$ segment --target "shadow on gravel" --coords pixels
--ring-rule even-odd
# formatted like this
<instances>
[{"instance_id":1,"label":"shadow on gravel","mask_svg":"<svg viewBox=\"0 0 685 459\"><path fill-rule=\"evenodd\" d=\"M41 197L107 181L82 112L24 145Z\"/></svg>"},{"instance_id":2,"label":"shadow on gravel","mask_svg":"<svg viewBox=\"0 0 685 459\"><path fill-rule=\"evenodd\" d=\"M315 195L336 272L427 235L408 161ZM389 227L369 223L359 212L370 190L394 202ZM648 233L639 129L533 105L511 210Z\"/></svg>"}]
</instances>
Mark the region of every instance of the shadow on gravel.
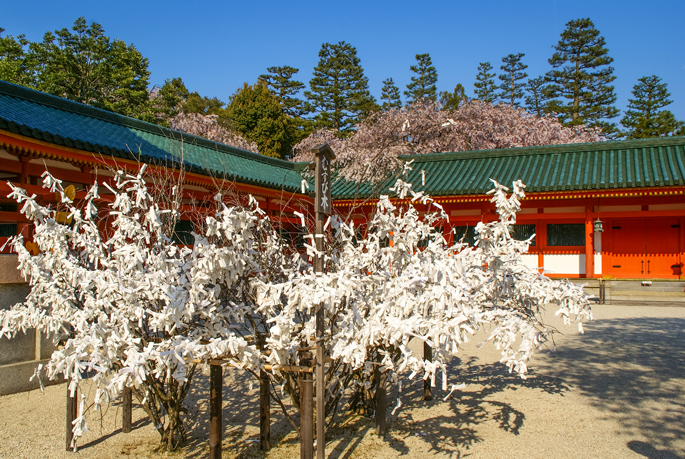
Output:
<instances>
[{"instance_id":1,"label":"shadow on gravel","mask_svg":"<svg viewBox=\"0 0 685 459\"><path fill-rule=\"evenodd\" d=\"M116 435L123 434L121 428L120 428L106 435L100 437L82 445L81 444L77 445L79 450L83 450L96 445ZM148 419L139 419L131 424L132 429L136 429L151 424Z\"/></svg>"},{"instance_id":2,"label":"shadow on gravel","mask_svg":"<svg viewBox=\"0 0 685 459\"><path fill-rule=\"evenodd\" d=\"M438 453L451 453L453 457L461 457L475 444L484 440L478 436L476 427L480 424L495 421L501 429L517 436L525 421L525 414L493 396L506 390L517 390L523 387L534 389L553 394L562 394L569 389L560 378L538 375L532 370L525 381L515 374L510 374L504 364L477 364L478 357L471 357L465 360L455 359L447 372L453 376L457 376L460 382L466 383L466 389L454 392L446 402L439 398L426 402L422 400L424 382L420 380L413 384L410 391L404 391L402 397L404 405L396 418L390 424L389 434L393 440L404 439L412 435L421 435L423 440L431 445L431 451ZM414 418L417 409L429 408L436 405L447 405L449 414L419 420ZM391 440L388 444L398 451L399 455L406 455L410 452L403 443L395 445ZM434 389L434 394L443 392Z\"/></svg>"},{"instance_id":3,"label":"shadow on gravel","mask_svg":"<svg viewBox=\"0 0 685 459\"><path fill-rule=\"evenodd\" d=\"M477 425L494 420L502 430L517 436L524 423L525 414L493 396L500 392L526 387L554 394L562 394L570 389L560 379L531 373L527 381L509 373L503 364L478 364L476 356L464 360L454 359L448 372L451 376L458 375L459 381L467 384L467 389L455 392L446 402L436 396L444 393L439 388L434 389L435 401L423 401L423 380L416 378L409 387L404 386L401 398L403 405L395 417L390 414L397 400L396 387L388 395L388 433L384 439L385 443L396 451L398 456L410 455L406 439L417 434L425 442L431 445L431 451L451 453L451 457L462 457L471 446L483 440L477 435ZM257 441L259 437L259 410L257 384L249 391L250 376L245 373L234 369L224 369L223 450L233 457L264 457ZM186 405L190 407L189 420L189 441L184 449L187 458L206 457L208 437L208 377L198 374L194 390L187 399ZM334 459L350 459L367 434L376 430L374 418L338 413L346 419L327 432L327 457ZM286 447L290 453L299 451L299 437L293 434L293 429L278 407L272 402L271 418L272 422L271 447ZM442 416L419 418L412 411L418 409L430 410L438 406L447 412ZM287 403L295 424L299 423L299 417Z\"/></svg>"},{"instance_id":4,"label":"shadow on gravel","mask_svg":"<svg viewBox=\"0 0 685 459\"><path fill-rule=\"evenodd\" d=\"M223 407L223 452L230 452L230 457L263 457L259 450L259 435L259 402L258 383L254 382L254 390L250 390L251 375L241 370L224 367L224 382L222 391ZM209 421L208 405L209 401L209 377L198 373L194 384L194 388L185 401L189 408L188 423L188 432L189 440L184 450L187 458L206 458L208 453ZM271 444L273 448L278 442L293 429L277 405L272 401L271 414ZM299 416L293 416L295 423L299 423ZM289 406L291 417L295 409ZM244 437L248 437L247 443Z\"/></svg>"},{"instance_id":5,"label":"shadow on gravel","mask_svg":"<svg viewBox=\"0 0 685 459\"><path fill-rule=\"evenodd\" d=\"M584 395L588 395L594 406L618 420L629 436L649 438L651 444L634 441L627 444L635 451L648 457L671 458L682 457L668 451L681 449L678 454L683 454L682 441L685 437L685 345L685 319L673 318L629 318L623 319L603 320L587 324L585 336L568 337L560 351L548 355L549 373L563 375L564 380L579 387Z\"/></svg>"},{"instance_id":6,"label":"shadow on gravel","mask_svg":"<svg viewBox=\"0 0 685 459\"><path fill-rule=\"evenodd\" d=\"M677 455L669 451L658 450L651 445L647 443L639 441L630 441L627 445L630 449L637 453L642 455L650 459L683 459L682 456Z\"/></svg>"}]
</instances>

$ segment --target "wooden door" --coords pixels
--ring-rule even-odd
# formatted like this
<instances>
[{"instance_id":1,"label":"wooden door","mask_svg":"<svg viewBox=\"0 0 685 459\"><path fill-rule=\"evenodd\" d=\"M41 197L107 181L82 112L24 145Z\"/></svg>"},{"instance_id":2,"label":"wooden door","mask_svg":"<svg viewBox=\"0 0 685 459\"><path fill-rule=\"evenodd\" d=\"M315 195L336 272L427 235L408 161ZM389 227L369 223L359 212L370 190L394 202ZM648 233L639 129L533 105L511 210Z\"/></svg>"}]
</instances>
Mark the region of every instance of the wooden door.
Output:
<instances>
[{"instance_id":1,"label":"wooden door","mask_svg":"<svg viewBox=\"0 0 685 459\"><path fill-rule=\"evenodd\" d=\"M612 273L616 278L638 278L645 277L646 270L645 261L645 219L632 219L630 220L615 220L612 225L613 240Z\"/></svg>"},{"instance_id":2,"label":"wooden door","mask_svg":"<svg viewBox=\"0 0 685 459\"><path fill-rule=\"evenodd\" d=\"M668 278L678 278L680 273L679 257L680 247L680 222L676 217L671 219L657 219L647 221L645 239L645 277Z\"/></svg>"}]
</instances>

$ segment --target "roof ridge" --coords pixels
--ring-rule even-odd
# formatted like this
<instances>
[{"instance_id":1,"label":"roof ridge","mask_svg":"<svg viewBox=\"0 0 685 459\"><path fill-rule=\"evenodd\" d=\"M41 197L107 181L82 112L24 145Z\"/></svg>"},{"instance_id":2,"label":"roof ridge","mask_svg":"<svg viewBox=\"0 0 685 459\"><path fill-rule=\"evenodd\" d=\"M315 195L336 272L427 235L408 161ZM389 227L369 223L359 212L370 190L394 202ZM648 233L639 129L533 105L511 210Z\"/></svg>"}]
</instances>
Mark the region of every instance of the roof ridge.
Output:
<instances>
[{"instance_id":1,"label":"roof ridge","mask_svg":"<svg viewBox=\"0 0 685 459\"><path fill-rule=\"evenodd\" d=\"M268 164L285 169L294 170L294 163L244 150L197 136L157 125L88 105L49 94L29 88L0 80L0 93L9 96L26 100L60 110L126 127L143 131L152 134L201 146L225 153ZM177 139L180 134L181 139Z\"/></svg>"},{"instance_id":2,"label":"roof ridge","mask_svg":"<svg viewBox=\"0 0 685 459\"><path fill-rule=\"evenodd\" d=\"M457 152L442 152L436 153L403 155L398 158L404 161L416 160L418 162L451 161L450 160L512 156L566 153L588 151L608 151L617 149L680 145L685 145L685 136L671 136L655 138L605 141L535 146L506 148L483 150L469 150Z\"/></svg>"}]
</instances>

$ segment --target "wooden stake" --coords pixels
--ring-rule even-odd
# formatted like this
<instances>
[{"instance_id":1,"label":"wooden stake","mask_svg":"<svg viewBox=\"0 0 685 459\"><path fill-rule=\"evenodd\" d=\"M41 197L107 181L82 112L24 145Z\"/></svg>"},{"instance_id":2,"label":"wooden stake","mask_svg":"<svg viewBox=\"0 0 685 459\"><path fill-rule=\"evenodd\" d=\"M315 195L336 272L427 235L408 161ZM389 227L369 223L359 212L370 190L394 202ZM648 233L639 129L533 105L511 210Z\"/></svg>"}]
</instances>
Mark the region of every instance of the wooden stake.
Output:
<instances>
[{"instance_id":1,"label":"wooden stake","mask_svg":"<svg viewBox=\"0 0 685 459\"><path fill-rule=\"evenodd\" d=\"M312 408L313 394L313 383L311 373L307 372L300 372L300 425L301 459L313 459L313 412ZM305 352L300 362L301 366L306 366L311 364L310 360L312 356L310 352Z\"/></svg>"},{"instance_id":2,"label":"wooden stake","mask_svg":"<svg viewBox=\"0 0 685 459\"><path fill-rule=\"evenodd\" d=\"M316 361L315 365L316 373L316 419L317 459L325 459L325 356L324 329L325 325L324 318L324 305L320 303L316 305ZM318 212L316 215L316 234L323 234L324 217L323 213ZM316 264L316 272L323 272L323 257L317 255ZM316 238L317 251L323 252L323 237Z\"/></svg>"},{"instance_id":3,"label":"wooden stake","mask_svg":"<svg viewBox=\"0 0 685 459\"><path fill-rule=\"evenodd\" d=\"M122 433L130 433L132 430L132 389L129 387L125 387L122 396L122 403L123 407L122 414Z\"/></svg>"},{"instance_id":4,"label":"wooden stake","mask_svg":"<svg viewBox=\"0 0 685 459\"><path fill-rule=\"evenodd\" d=\"M78 398L78 389L75 390L73 398L70 395L70 388L69 390L70 381L67 381L67 388L66 411L66 451L72 451L73 449L71 445L73 438L73 422L76 418L78 413L78 406L77 402Z\"/></svg>"},{"instance_id":5,"label":"wooden stake","mask_svg":"<svg viewBox=\"0 0 685 459\"><path fill-rule=\"evenodd\" d=\"M263 370L260 370L260 449L263 451L270 451L270 380L267 373Z\"/></svg>"},{"instance_id":6,"label":"wooden stake","mask_svg":"<svg viewBox=\"0 0 685 459\"><path fill-rule=\"evenodd\" d=\"M431 401L433 398L432 394L432 390L430 378L424 380L424 401ZM428 361L432 362L432 349L424 340L424 360L428 360Z\"/></svg>"},{"instance_id":7,"label":"wooden stake","mask_svg":"<svg viewBox=\"0 0 685 459\"><path fill-rule=\"evenodd\" d=\"M376 395L376 408L375 412L376 422L376 431L377 435L382 436L386 434L386 422L387 400L387 371L380 371L376 368L376 372L378 377L378 383Z\"/></svg>"},{"instance_id":8,"label":"wooden stake","mask_svg":"<svg viewBox=\"0 0 685 459\"><path fill-rule=\"evenodd\" d=\"M324 221L327 215L331 215L331 194L330 165L335 155L328 144L316 145L312 150L316 157L315 188L315 242L317 253L315 260L315 270L316 274L324 272L324 260L322 254L324 250ZM324 339L325 329L324 304L315 304L316 318L316 395L317 399L316 408L317 459L325 459L325 436L325 347Z\"/></svg>"},{"instance_id":9,"label":"wooden stake","mask_svg":"<svg viewBox=\"0 0 685 459\"><path fill-rule=\"evenodd\" d=\"M219 365L210 365L210 407L209 442L209 459L220 459L222 446L222 367Z\"/></svg>"}]
</instances>

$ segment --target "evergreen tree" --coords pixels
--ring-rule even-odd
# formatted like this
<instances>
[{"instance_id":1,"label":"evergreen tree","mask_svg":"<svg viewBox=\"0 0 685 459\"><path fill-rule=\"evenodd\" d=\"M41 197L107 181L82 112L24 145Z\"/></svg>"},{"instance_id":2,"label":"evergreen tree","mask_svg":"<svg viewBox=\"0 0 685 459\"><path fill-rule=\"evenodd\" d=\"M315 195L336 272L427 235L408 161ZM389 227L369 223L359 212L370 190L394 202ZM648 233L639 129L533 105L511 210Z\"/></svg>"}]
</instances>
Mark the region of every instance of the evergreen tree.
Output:
<instances>
[{"instance_id":1,"label":"evergreen tree","mask_svg":"<svg viewBox=\"0 0 685 459\"><path fill-rule=\"evenodd\" d=\"M186 98L181 107L181 111L185 113L195 113L203 115L217 115L221 116L223 114L224 102L215 97L211 98L204 96L200 96L198 92L191 92Z\"/></svg>"},{"instance_id":2,"label":"evergreen tree","mask_svg":"<svg viewBox=\"0 0 685 459\"><path fill-rule=\"evenodd\" d=\"M152 122L167 127L169 126L169 119L174 117L181 111L183 102L189 97L189 92L181 78L175 78L171 80L167 79L162 87L152 91L150 95L152 114Z\"/></svg>"},{"instance_id":3,"label":"evergreen tree","mask_svg":"<svg viewBox=\"0 0 685 459\"><path fill-rule=\"evenodd\" d=\"M300 70L289 66L271 67L267 68L268 74L261 74L258 81L266 84L269 89L274 93L279 100L284 113L288 116L291 127L289 131L292 137L292 143L296 144L301 140L307 137L313 130L312 121L303 117L309 112L306 102L298 98L297 94L306 87L303 83L292 78Z\"/></svg>"},{"instance_id":4,"label":"evergreen tree","mask_svg":"<svg viewBox=\"0 0 685 459\"><path fill-rule=\"evenodd\" d=\"M477 99L488 103L493 103L496 98L496 91L498 87L495 83L494 78L495 74L490 72L493 68L489 62L480 63L478 67L478 72L476 76L476 82L474 83L475 91L474 91Z\"/></svg>"},{"instance_id":5,"label":"evergreen tree","mask_svg":"<svg viewBox=\"0 0 685 459\"><path fill-rule=\"evenodd\" d=\"M391 108L401 108L402 106L401 98L399 88L395 84L392 78L389 78L383 81L383 85L381 97L381 101L383 102L381 107L383 111L387 111Z\"/></svg>"},{"instance_id":6,"label":"evergreen tree","mask_svg":"<svg viewBox=\"0 0 685 459\"><path fill-rule=\"evenodd\" d=\"M524 53L510 54L502 59L503 64L500 68L504 73L498 77L502 82L500 86L501 92L499 98L513 106L520 106L518 99L522 98L524 94L523 89L525 84L520 81L527 78L528 74L523 71L529 67L521 62Z\"/></svg>"},{"instance_id":7,"label":"evergreen tree","mask_svg":"<svg viewBox=\"0 0 685 459\"><path fill-rule=\"evenodd\" d=\"M641 77L634 87L632 93L635 98L629 100L628 109L620 124L629 129L628 138L645 138L672 135L683 126L683 122L676 120L671 111L661 109L672 103L666 83L662 83L657 75Z\"/></svg>"},{"instance_id":8,"label":"evergreen tree","mask_svg":"<svg viewBox=\"0 0 685 459\"><path fill-rule=\"evenodd\" d=\"M443 110L458 110L462 103L468 101L468 97L466 96L464 86L458 83L452 93L446 91L440 92L440 100Z\"/></svg>"},{"instance_id":9,"label":"evergreen tree","mask_svg":"<svg viewBox=\"0 0 685 459\"><path fill-rule=\"evenodd\" d=\"M530 79L525 83L524 88L528 95L525 98L526 110L540 117L548 113L547 109L546 86L547 83L546 78L542 77L536 77L538 78Z\"/></svg>"},{"instance_id":10,"label":"evergreen tree","mask_svg":"<svg viewBox=\"0 0 685 459\"><path fill-rule=\"evenodd\" d=\"M27 62L25 58L25 49L29 43L23 34L16 37L9 35L4 37L0 37L0 80L6 81L12 83L27 86L31 86L31 73L27 66ZM4 32L4 28L0 28L0 36Z\"/></svg>"},{"instance_id":11,"label":"evergreen tree","mask_svg":"<svg viewBox=\"0 0 685 459\"><path fill-rule=\"evenodd\" d=\"M32 86L41 91L129 116L139 117L149 112L147 87L149 80L148 62L135 47L117 39L113 40L104 35L104 30L99 23L91 23L89 27L81 16L75 22L71 32L66 28L45 34L42 42L31 43L26 57L32 64L34 82Z\"/></svg>"},{"instance_id":12,"label":"evergreen tree","mask_svg":"<svg viewBox=\"0 0 685 459\"><path fill-rule=\"evenodd\" d=\"M305 87L304 83L291 78L300 70L289 66L283 66L281 67L271 67L267 68L268 74L263 74L259 76L259 81L264 82L267 86L277 97L281 103L284 112L289 116L293 118L302 118L306 112L304 101L297 98L297 94Z\"/></svg>"},{"instance_id":13,"label":"evergreen tree","mask_svg":"<svg viewBox=\"0 0 685 459\"><path fill-rule=\"evenodd\" d=\"M411 77L411 81L407 86L407 90L403 92L408 99L407 103L411 104L422 101L428 100L437 101L437 90L436 85L438 77L436 69L432 65L432 61L428 53L424 54L417 54L415 57L417 61L417 65L410 66L410 70L416 74Z\"/></svg>"},{"instance_id":14,"label":"evergreen tree","mask_svg":"<svg viewBox=\"0 0 685 459\"><path fill-rule=\"evenodd\" d=\"M336 130L341 136L353 131L355 125L366 117L378 107L374 98L370 93L368 87L368 80L365 76L358 57L356 48L341 40L338 44L324 43L319 53L319 62L314 70L313 77L310 81L310 90L304 93L312 110L316 112L315 121L315 127Z\"/></svg>"},{"instance_id":15,"label":"evergreen tree","mask_svg":"<svg viewBox=\"0 0 685 459\"><path fill-rule=\"evenodd\" d=\"M561 39L554 47L556 51L548 61L554 69L546 74L549 81L548 92L551 99L549 106L550 110L558 113L560 120L566 125L576 125L585 124L603 129L604 134L610 135L616 131L615 125L604 120L615 117L619 112L613 105L616 100L614 89L610 84L615 78L611 64L613 60L608 54L605 41L590 19L589 18L569 21L561 35Z\"/></svg>"},{"instance_id":16,"label":"evergreen tree","mask_svg":"<svg viewBox=\"0 0 685 459\"><path fill-rule=\"evenodd\" d=\"M283 158L290 153L292 142L290 130L291 126L288 119L281 106L279 99L262 82L251 86L245 83L242 89L232 96L224 115L231 129L243 135L245 139L256 143L260 154L279 158Z\"/></svg>"}]
</instances>

